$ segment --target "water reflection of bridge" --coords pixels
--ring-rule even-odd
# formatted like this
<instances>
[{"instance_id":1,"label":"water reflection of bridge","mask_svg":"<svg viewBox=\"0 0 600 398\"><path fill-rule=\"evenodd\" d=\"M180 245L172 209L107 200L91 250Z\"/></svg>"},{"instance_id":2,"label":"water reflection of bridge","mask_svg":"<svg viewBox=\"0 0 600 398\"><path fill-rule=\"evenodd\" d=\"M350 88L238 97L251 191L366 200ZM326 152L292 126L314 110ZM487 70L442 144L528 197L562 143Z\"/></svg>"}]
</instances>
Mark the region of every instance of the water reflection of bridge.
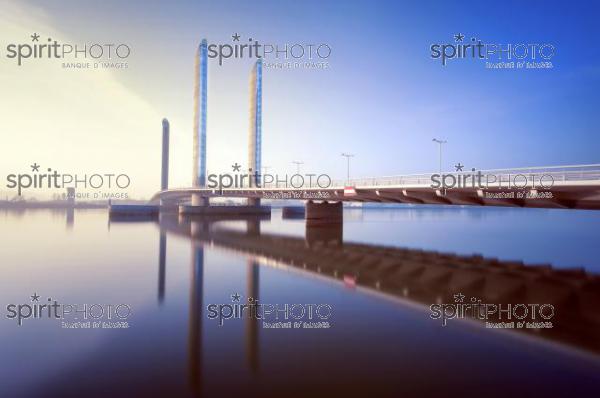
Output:
<instances>
[{"instance_id":1,"label":"water reflection of bridge","mask_svg":"<svg viewBox=\"0 0 600 398\"><path fill-rule=\"evenodd\" d=\"M226 229L214 224L215 219L161 216L160 230L191 238L196 252L207 244L241 253L249 257L248 274L248 287L256 298L259 293L258 263L273 266L289 266L304 272L335 280L368 293L375 293L406 302L421 305L426 308L435 303L454 303L453 294L461 293L468 297L476 297L484 303L505 304L553 304L555 311L552 329L514 329L529 335L600 354L600 316L597 309L600 304L600 276L590 274L581 269L556 269L548 265L525 265L520 262L509 262L475 256L466 256L411 249L343 242L341 225L307 227L305 238L260 233L260 219L247 218L247 231ZM257 367L257 325L247 325L249 361Z\"/></svg>"},{"instance_id":2,"label":"water reflection of bridge","mask_svg":"<svg viewBox=\"0 0 600 398\"><path fill-rule=\"evenodd\" d=\"M203 342L202 329L204 310L203 302L204 298L204 242L192 238L191 257L188 339L188 377L190 385L195 395L199 396L203 393L201 384ZM158 300L160 305L164 303L165 292L166 266L167 231L190 237L204 236L210 232L210 223L217 221L222 221L223 217L195 221L183 218L179 219L162 215L160 225L159 256ZM246 351L248 367L252 372L257 372L259 367L258 353L259 327L257 319L246 318L245 323ZM259 300L259 265L257 261L250 259L247 266L247 296ZM260 218L252 217L248 224L248 233L256 236L260 235Z\"/></svg>"}]
</instances>

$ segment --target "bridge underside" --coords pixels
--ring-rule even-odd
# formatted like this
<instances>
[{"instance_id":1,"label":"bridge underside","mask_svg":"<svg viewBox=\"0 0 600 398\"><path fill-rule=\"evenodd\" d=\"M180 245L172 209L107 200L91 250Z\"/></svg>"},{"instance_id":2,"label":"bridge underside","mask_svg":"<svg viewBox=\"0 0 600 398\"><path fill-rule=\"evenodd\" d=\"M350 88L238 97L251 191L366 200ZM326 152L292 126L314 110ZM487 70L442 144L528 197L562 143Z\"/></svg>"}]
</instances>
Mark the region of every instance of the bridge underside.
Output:
<instances>
[{"instance_id":1,"label":"bridge underside","mask_svg":"<svg viewBox=\"0 0 600 398\"><path fill-rule=\"evenodd\" d=\"M174 189L159 192L152 197L151 202L161 200L165 203L177 204L189 202L193 193L206 198L252 198L278 200L344 201L349 202L407 204L494 206L575 209L600 209L600 186L563 185L554 187L550 190L512 189L505 188L484 190L467 188L459 189L450 189L445 191L422 187L406 188L391 187L379 188L374 187L362 188L355 188L351 194L344 193L344 189L303 189L299 190L281 189L227 189L222 191L196 188Z\"/></svg>"}]
</instances>

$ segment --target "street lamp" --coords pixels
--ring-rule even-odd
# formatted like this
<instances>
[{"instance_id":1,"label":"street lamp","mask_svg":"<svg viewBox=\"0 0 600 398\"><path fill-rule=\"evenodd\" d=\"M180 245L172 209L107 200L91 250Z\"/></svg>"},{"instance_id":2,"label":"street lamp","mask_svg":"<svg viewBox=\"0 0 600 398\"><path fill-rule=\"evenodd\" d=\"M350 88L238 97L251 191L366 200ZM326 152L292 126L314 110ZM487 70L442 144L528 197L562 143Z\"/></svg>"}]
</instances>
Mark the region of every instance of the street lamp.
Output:
<instances>
[{"instance_id":1,"label":"street lamp","mask_svg":"<svg viewBox=\"0 0 600 398\"><path fill-rule=\"evenodd\" d=\"M300 161L292 161L292 163L296 164L297 168L297 170L296 174L299 174L300 172L300 165L304 164L304 162Z\"/></svg>"},{"instance_id":2,"label":"street lamp","mask_svg":"<svg viewBox=\"0 0 600 398\"><path fill-rule=\"evenodd\" d=\"M439 146L439 172L440 176L442 172L442 145L447 143L447 141L443 140L438 140L440 139L433 138L433 140L432 141L437 143Z\"/></svg>"},{"instance_id":3,"label":"street lamp","mask_svg":"<svg viewBox=\"0 0 600 398\"><path fill-rule=\"evenodd\" d=\"M350 158L355 156L354 154L342 153L341 156L346 157L347 161L347 182L349 185L350 179Z\"/></svg>"}]
</instances>

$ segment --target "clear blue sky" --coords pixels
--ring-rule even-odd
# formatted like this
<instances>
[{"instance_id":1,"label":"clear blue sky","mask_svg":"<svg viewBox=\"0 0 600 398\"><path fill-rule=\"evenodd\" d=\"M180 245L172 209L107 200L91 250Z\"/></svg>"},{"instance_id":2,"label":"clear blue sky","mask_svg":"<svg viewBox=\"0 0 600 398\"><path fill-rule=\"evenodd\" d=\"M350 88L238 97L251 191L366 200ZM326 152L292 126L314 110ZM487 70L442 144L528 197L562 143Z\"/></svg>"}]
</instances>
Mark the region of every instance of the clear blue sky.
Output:
<instances>
[{"instance_id":1,"label":"clear blue sky","mask_svg":"<svg viewBox=\"0 0 600 398\"><path fill-rule=\"evenodd\" d=\"M48 15L64 33L81 41L105 38L131 43L134 53L129 70L113 74L120 82L158 110L156 140L152 141L158 157L160 117L165 116L172 120L174 140L172 159L182 159L172 167L176 180L191 180L192 89L193 51L203 37L214 43L230 42L234 32L266 43L323 42L332 46L329 71L288 71L264 70L263 164L275 167L280 172L293 171L292 159L306 162L305 171L325 172L340 177L345 174L345 161L339 153L354 152L353 176L389 175L437 170L437 149L430 139L437 137L447 139L444 164L447 169L458 162L477 169L600 162L600 139L598 120L600 79L599 26L600 4L590 1L573 2L465 1L460 6L444 1L399 2L395 1L160 1L28 1ZM249 60L235 60L220 68L213 60L209 67L209 171L223 170L236 161L246 164ZM494 43L552 43L556 49L552 70L486 70L482 62L456 61L444 67L430 57L429 46L433 43L451 43L456 32Z\"/></svg>"}]
</instances>

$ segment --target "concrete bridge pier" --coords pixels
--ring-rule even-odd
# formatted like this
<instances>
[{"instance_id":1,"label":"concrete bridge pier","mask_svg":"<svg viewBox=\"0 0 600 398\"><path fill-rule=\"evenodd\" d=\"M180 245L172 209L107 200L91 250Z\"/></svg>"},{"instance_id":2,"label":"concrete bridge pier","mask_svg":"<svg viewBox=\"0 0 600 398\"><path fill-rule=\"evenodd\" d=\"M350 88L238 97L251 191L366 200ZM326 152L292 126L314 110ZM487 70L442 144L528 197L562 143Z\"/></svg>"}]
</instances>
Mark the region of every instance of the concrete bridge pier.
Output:
<instances>
[{"instance_id":1,"label":"concrete bridge pier","mask_svg":"<svg viewBox=\"0 0 600 398\"><path fill-rule=\"evenodd\" d=\"M262 215L270 215L271 210L270 206L260 206L260 199L251 199L254 200L258 200L258 204L254 204L249 200L248 205L210 205L208 197L204 197L198 194L192 194L191 204L179 205L179 214L186 215L224 216L239 216Z\"/></svg>"},{"instance_id":2,"label":"concrete bridge pier","mask_svg":"<svg viewBox=\"0 0 600 398\"><path fill-rule=\"evenodd\" d=\"M306 216L307 225L312 225L343 224L343 206L342 201L334 202L323 201L319 203L311 200L306 203Z\"/></svg>"},{"instance_id":3,"label":"concrete bridge pier","mask_svg":"<svg viewBox=\"0 0 600 398\"><path fill-rule=\"evenodd\" d=\"M247 206L260 206L261 201L260 198L248 198L247 201Z\"/></svg>"},{"instance_id":4,"label":"concrete bridge pier","mask_svg":"<svg viewBox=\"0 0 600 398\"><path fill-rule=\"evenodd\" d=\"M195 193L191 195L191 203L187 204L179 205L179 214L207 214L210 210L209 202L209 198L205 197L200 194Z\"/></svg>"},{"instance_id":5,"label":"concrete bridge pier","mask_svg":"<svg viewBox=\"0 0 600 398\"><path fill-rule=\"evenodd\" d=\"M247 199L247 203L244 210L241 212L244 214L250 214L261 215L270 214L271 210L271 205L261 205L261 198L257 197L252 197Z\"/></svg>"},{"instance_id":6,"label":"concrete bridge pier","mask_svg":"<svg viewBox=\"0 0 600 398\"><path fill-rule=\"evenodd\" d=\"M209 206L209 199L208 197L204 197L199 194L192 194L191 201L191 205L194 206Z\"/></svg>"}]
</instances>

